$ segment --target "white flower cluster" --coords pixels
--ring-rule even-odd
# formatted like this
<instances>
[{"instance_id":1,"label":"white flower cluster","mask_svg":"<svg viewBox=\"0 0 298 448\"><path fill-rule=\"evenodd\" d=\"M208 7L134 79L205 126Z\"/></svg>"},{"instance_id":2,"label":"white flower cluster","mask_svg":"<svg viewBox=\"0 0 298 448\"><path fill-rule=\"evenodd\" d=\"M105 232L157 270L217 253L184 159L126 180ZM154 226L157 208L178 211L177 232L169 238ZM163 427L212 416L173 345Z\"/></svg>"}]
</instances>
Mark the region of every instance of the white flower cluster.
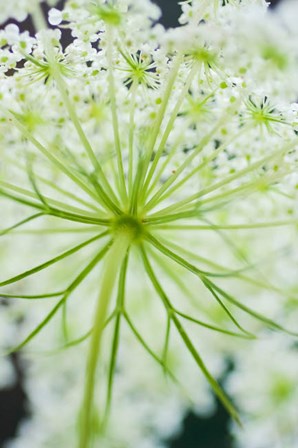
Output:
<instances>
[{"instance_id":1,"label":"white flower cluster","mask_svg":"<svg viewBox=\"0 0 298 448\"><path fill-rule=\"evenodd\" d=\"M273 14L263 0L195 0L182 2L181 26L166 31L157 21L161 11L148 0L66 0L64 10L50 9L48 20L54 29L49 29L38 2L9 2L1 11L0 21L12 17L20 22L30 12L37 31L34 36L9 23L0 32L0 191L2 222L0 253L3 260L0 281L2 349L19 350L26 363L25 386L29 399L31 417L21 424L16 438L7 443L7 448L88 447L117 448L163 448L166 439L180 429L183 417L189 408L200 414L211 414L215 407L210 387L237 422L239 414L216 380L223 376L229 359L235 364L226 387L248 429L244 432L232 427L237 448L293 448L298 442L296 425L297 393L294 382L298 376L295 343L298 308L297 294L298 156L298 109L297 102L298 36L293 20L298 5L289 0ZM12 367L8 358L0 364L0 385L12 383ZM65 48L63 41L64 30L71 30L72 42Z\"/></svg>"},{"instance_id":2,"label":"white flower cluster","mask_svg":"<svg viewBox=\"0 0 298 448\"><path fill-rule=\"evenodd\" d=\"M5 22L10 19L14 19L20 22L24 21L31 12L35 9L38 2L42 2L45 0L12 0L8 2L4 1L1 2L0 17L0 24ZM54 6L58 0L47 0L47 5Z\"/></svg>"}]
</instances>

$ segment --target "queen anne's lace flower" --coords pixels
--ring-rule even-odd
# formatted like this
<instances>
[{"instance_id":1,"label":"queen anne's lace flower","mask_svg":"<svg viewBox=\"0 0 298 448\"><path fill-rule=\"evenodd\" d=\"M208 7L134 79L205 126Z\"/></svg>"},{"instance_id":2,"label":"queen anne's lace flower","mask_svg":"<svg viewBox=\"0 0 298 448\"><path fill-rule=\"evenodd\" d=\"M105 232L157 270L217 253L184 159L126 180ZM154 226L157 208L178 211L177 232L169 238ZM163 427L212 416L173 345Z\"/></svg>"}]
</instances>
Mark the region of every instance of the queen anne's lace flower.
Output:
<instances>
[{"instance_id":1,"label":"queen anne's lace flower","mask_svg":"<svg viewBox=\"0 0 298 448\"><path fill-rule=\"evenodd\" d=\"M12 303L14 298L31 300L31 309L27 303L13 303L7 315L23 319L18 327L20 341L15 350L39 343L48 349L73 347L77 355L62 357L59 375L54 369L46 382L41 378L49 368L47 361L31 364L27 387L31 392L33 420L22 427L36 447L73 446L79 426L79 448L88 448L94 436L109 447L142 446L142 431L134 431L131 422L115 431L120 413L125 414L126 400L136 389L145 395L147 384L152 383L155 407L160 395L181 409L179 417L169 416L168 426L175 430L191 397L194 408L209 412L213 405L205 390L208 383L236 421L238 413L211 373L219 378L225 368L222 354L230 356L240 347L246 352L245 339L253 339L266 328L298 335L289 311L296 307L292 276L284 274L281 263L296 260L293 248L297 238L297 83L293 82L297 67L297 43L290 27L268 12L266 1L183 1L180 28L166 31L156 23L160 10L147 0L67 0L63 10L51 9L48 18L54 29L46 29L39 3L21 3L19 21L30 11L38 33L33 37L10 24L0 33L0 129L1 170L0 191L8 225L1 231L7 258L0 283L2 298ZM151 406L137 392L133 401L142 407L137 421L148 420L160 438L165 436ZM156 371L142 370L133 360L140 357L137 344L157 363ZM64 431L62 421L57 426L55 412L61 396L68 405ZM157 378L157 367L175 383L185 382L179 393ZM60 39L66 28L71 31L73 42L65 48ZM192 374L195 366L204 374L205 384ZM156 438L147 436L143 446L157 446ZM51 390L46 407L39 397ZM88 342L86 372L81 366ZM275 46L274 36L287 37ZM122 405L112 408L113 395ZM72 408L80 409L78 424ZM54 320L61 311L61 328ZM3 17L8 18L12 9L4 9ZM132 433L123 435L127 425ZM11 216L7 203L14 207ZM125 381L134 376L133 384Z\"/></svg>"}]
</instances>

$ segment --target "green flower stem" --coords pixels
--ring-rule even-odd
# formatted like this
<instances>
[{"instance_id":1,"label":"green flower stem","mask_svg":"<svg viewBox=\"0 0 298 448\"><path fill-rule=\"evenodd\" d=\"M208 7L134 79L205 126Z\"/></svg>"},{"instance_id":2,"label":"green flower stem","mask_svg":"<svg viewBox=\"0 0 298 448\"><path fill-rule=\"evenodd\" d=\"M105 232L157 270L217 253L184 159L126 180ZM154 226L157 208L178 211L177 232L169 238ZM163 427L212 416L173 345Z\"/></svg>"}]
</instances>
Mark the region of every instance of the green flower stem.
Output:
<instances>
[{"instance_id":1,"label":"green flower stem","mask_svg":"<svg viewBox=\"0 0 298 448\"><path fill-rule=\"evenodd\" d=\"M166 375L166 368L167 364L168 352L170 340L171 321L171 314L169 313L167 313L167 320L166 331L165 336L163 349L162 354L162 361L165 367L164 368L164 372Z\"/></svg>"},{"instance_id":2,"label":"green flower stem","mask_svg":"<svg viewBox=\"0 0 298 448\"><path fill-rule=\"evenodd\" d=\"M143 247L141 247L142 257L146 271L157 293L161 299L167 311L172 311L171 318L185 345L191 354L195 361L217 396L230 414L237 423L241 425L238 414L236 410L231 402L207 368L198 351L194 346L179 319L176 315L172 306L167 296L157 278L148 259L145 251Z\"/></svg>"},{"instance_id":3,"label":"green flower stem","mask_svg":"<svg viewBox=\"0 0 298 448\"><path fill-rule=\"evenodd\" d=\"M75 127L83 145L89 157L93 164L95 171L96 175L98 175L102 183L102 191L105 196L110 196L116 204L118 201L102 169L86 136L82 128L78 118L76 114L74 106L71 101L68 94L67 87L57 67L56 69L55 74L55 79L58 87L61 94L69 115Z\"/></svg>"},{"instance_id":4,"label":"green flower stem","mask_svg":"<svg viewBox=\"0 0 298 448\"><path fill-rule=\"evenodd\" d=\"M138 199L139 191L140 189L143 176L144 164L144 159L142 155L141 155L138 161L137 169L135 177L133 183L133 187L130 200L130 208L129 212L133 215L137 215L138 211Z\"/></svg>"},{"instance_id":5,"label":"green flower stem","mask_svg":"<svg viewBox=\"0 0 298 448\"><path fill-rule=\"evenodd\" d=\"M289 150L297 144L290 142L292 143L283 148L275 151L263 158L256 161L245 168L225 178L221 181L215 183L209 187L204 188L198 193L194 194L183 200L178 202L171 206L167 207L150 216L154 217L165 214L169 213L173 210L174 212L178 210L185 205L187 205L194 201L199 199L204 196L228 184L233 181L238 179L247 174L260 168L265 164L270 161L285 154Z\"/></svg>"},{"instance_id":6,"label":"green flower stem","mask_svg":"<svg viewBox=\"0 0 298 448\"><path fill-rule=\"evenodd\" d=\"M248 131L249 127L245 127L225 141L215 150L214 150L210 156L204 159L202 163L192 169L189 173L170 189L169 188L180 175L184 169L184 167L179 168L160 189L152 199L147 203L146 207L147 212L159 203L157 202L161 202L172 195L175 191L184 186L186 182L190 179L209 163L216 159L217 156L226 149L228 145L235 141L241 136Z\"/></svg>"},{"instance_id":7,"label":"green flower stem","mask_svg":"<svg viewBox=\"0 0 298 448\"><path fill-rule=\"evenodd\" d=\"M90 144L90 143L85 134L78 118L73 104L69 96L67 86L65 82L60 73L59 68L54 60L48 61L50 62L53 75L55 79L58 88L70 118L75 128L83 146L84 147L89 158L92 163L95 170L101 176L103 181L107 184L107 181L102 171L98 161Z\"/></svg>"},{"instance_id":8,"label":"green flower stem","mask_svg":"<svg viewBox=\"0 0 298 448\"><path fill-rule=\"evenodd\" d=\"M161 201L160 198L165 191L172 185L185 169L189 167L192 163L195 158L204 148L211 140L219 129L219 128L223 126L230 116L230 106L218 121L210 132L205 136L204 136L200 142L188 157L184 161L181 165L176 171L162 186L158 191L147 203L144 210L148 211L154 207L157 203ZM212 153L212 157L216 153ZM220 149L223 150L224 148Z\"/></svg>"},{"instance_id":9,"label":"green flower stem","mask_svg":"<svg viewBox=\"0 0 298 448\"><path fill-rule=\"evenodd\" d=\"M98 206L82 198L75 194L70 191L68 191L58 185L53 181L49 180L37 173L35 173L35 175L36 179L40 181L42 183L48 186L52 189L80 204L83 205L89 209L99 212L99 210ZM7 161L13 165L19 168L21 172L24 172L26 168L20 163L16 160L9 157L8 156ZM87 210L83 210L83 212L88 212ZM50 198L46 198L49 200L50 202ZM73 207L74 209L77 207ZM67 204L62 203L65 205ZM57 203L59 202L58 200ZM78 208L77 211L79 210Z\"/></svg>"},{"instance_id":10,"label":"green flower stem","mask_svg":"<svg viewBox=\"0 0 298 448\"><path fill-rule=\"evenodd\" d=\"M148 147L146 148L146 152L143 157L142 172L140 178L140 185L143 184L154 150L155 145L160 131L161 126L174 86L179 70L181 64L183 59L183 55L179 53L173 63L164 94L161 104L159 108L155 122L149 138ZM139 191L138 196L139 197Z\"/></svg>"},{"instance_id":11,"label":"green flower stem","mask_svg":"<svg viewBox=\"0 0 298 448\"><path fill-rule=\"evenodd\" d=\"M156 171L155 176L152 181L150 186L147 191L147 196L148 198L160 182L161 179L167 167L172 159L177 153L177 152L183 143L185 136L185 131L186 133L189 125L184 123L184 127L182 124L182 129L179 135L179 136L173 144L171 148L166 156L164 161Z\"/></svg>"},{"instance_id":12,"label":"green flower stem","mask_svg":"<svg viewBox=\"0 0 298 448\"><path fill-rule=\"evenodd\" d=\"M200 201L202 208L206 204L212 203L213 201L217 201L218 203L222 200L226 201L226 200L231 198L231 196L233 200L239 196L242 197L244 193L246 197L259 189L267 188L279 180L283 177L285 173L275 173L274 175L268 176L263 176L258 179L254 179L250 182L242 184L235 188L228 189L217 195L208 197Z\"/></svg>"},{"instance_id":13,"label":"green flower stem","mask_svg":"<svg viewBox=\"0 0 298 448\"><path fill-rule=\"evenodd\" d=\"M101 180L109 195L115 200L116 198L113 191L110 186L95 155L90 143L85 134L77 116L75 109L69 97L66 85L59 70L55 57L52 45L47 36L43 33L44 40L44 44L49 63L51 66L52 75L54 76L56 83L62 97L70 118L74 126L86 152L97 174L100 176ZM38 31L43 32L48 28L43 13L39 1L34 9L33 7L32 18L35 26Z\"/></svg>"},{"instance_id":14,"label":"green flower stem","mask_svg":"<svg viewBox=\"0 0 298 448\"><path fill-rule=\"evenodd\" d=\"M255 229L287 226L298 225L298 219L289 219L291 220L286 220L267 222L262 222L251 224L245 224L241 223L237 224L229 224L203 225L191 225L187 224L183 225L177 225L173 224L167 225L156 225L155 229L162 230L180 230L184 231L195 230L193 231L200 230L212 230L216 229L227 230L236 230Z\"/></svg>"},{"instance_id":15,"label":"green flower stem","mask_svg":"<svg viewBox=\"0 0 298 448\"><path fill-rule=\"evenodd\" d=\"M15 276L8 279L4 281L0 282L0 287L17 282L38 272L45 269L54 264L70 256L79 251L88 245L106 236L108 232L106 231L87 240L81 243L53 258L33 268Z\"/></svg>"},{"instance_id":16,"label":"green flower stem","mask_svg":"<svg viewBox=\"0 0 298 448\"><path fill-rule=\"evenodd\" d=\"M179 96L175 106L172 112L163 135L160 142L153 161L145 181L144 184L142 196L142 201L146 196L146 192L149 186L161 156L163 152L170 133L173 129L174 123L187 93L190 87L192 82L195 75L199 69L199 65L195 62L187 78Z\"/></svg>"},{"instance_id":17,"label":"green flower stem","mask_svg":"<svg viewBox=\"0 0 298 448\"><path fill-rule=\"evenodd\" d=\"M36 234L49 234L54 233L52 234L59 233L89 233L98 232L98 228L97 225L93 225L89 226L84 225L84 227L77 228L73 227L66 227L56 228L46 227L42 229L36 229L20 230L14 231L15 236L16 235L31 234L35 235Z\"/></svg>"},{"instance_id":18,"label":"green flower stem","mask_svg":"<svg viewBox=\"0 0 298 448\"><path fill-rule=\"evenodd\" d=\"M47 212L48 215L53 216L67 220L82 223L93 224L107 227L111 225L111 221L108 219L100 219L87 217L83 215L78 215L64 212L64 211L52 208Z\"/></svg>"},{"instance_id":19,"label":"green flower stem","mask_svg":"<svg viewBox=\"0 0 298 448\"><path fill-rule=\"evenodd\" d=\"M198 261L214 268L217 270L221 270L225 272L229 271L226 266L224 266L202 256L192 252L181 246L167 240L168 247L169 246L182 255L187 257ZM262 288L264 289L273 291L283 296L285 292L267 281L260 280L260 274L258 273L258 278L256 279L249 277L241 272L238 271L235 277ZM187 296L191 295L190 291L185 288L185 285L181 284L177 276L170 272L171 276L180 287ZM258 264L262 264L266 262L272 262L272 256L276 256L276 252L273 253L269 254L268 253L266 259L258 261ZM156 257L160 264L163 269L165 269L166 265L161 263L158 257ZM256 265L249 265L248 268L254 267ZM152 253L153 257L156 254Z\"/></svg>"},{"instance_id":20,"label":"green flower stem","mask_svg":"<svg viewBox=\"0 0 298 448\"><path fill-rule=\"evenodd\" d=\"M33 300L44 299L61 296L62 295L64 294L64 291L58 291L58 292L42 294L38 295L30 295L14 294L10 294L0 293L0 298L9 299L20 299Z\"/></svg>"},{"instance_id":21,"label":"green flower stem","mask_svg":"<svg viewBox=\"0 0 298 448\"><path fill-rule=\"evenodd\" d=\"M80 344L89 338L92 334L93 328L91 328L81 336L71 340L67 342L61 346L49 352L46 352L46 354L55 354L66 349L68 349L76 346ZM103 329L105 329L109 324L115 317L115 311L110 314L110 315L105 321Z\"/></svg>"},{"instance_id":22,"label":"green flower stem","mask_svg":"<svg viewBox=\"0 0 298 448\"><path fill-rule=\"evenodd\" d=\"M100 350L103 330L103 326L109 306L115 283L119 270L119 266L121 266L131 242L131 234L129 232L119 234L115 239L109 251L104 267L98 300L95 312L94 322L87 363L85 385L84 394L81 408L80 431L78 448L88 448L90 445L90 440L92 432L91 425L93 409L93 399L94 395L96 371L100 354Z\"/></svg>"},{"instance_id":23,"label":"green flower stem","mask_svg":"<svg viewBox=\"0 0 298 448\"><path fill-rule=\"evenodd\" d=\"M91 218L95 218L99 216L99 212L98 210L97 214L91 212L87 210L84 210L80 208L72 206L67 203L56 200L46 196L44 196L44 198L48 204L53 206L56 207L60 207L66 209L65 211L69 211L73 213L82 214ZM0 187L2 187L28 197L29 198L36 199L36 194L30 190L24 188L17 185L13 184L3 181L0 180Z\"/></svg>"},{"instance_id":24,"label":"green flower stem","mask_svg":"<svg viewBox=\"0 0 298 448\"><path fill-rule=\"evenodd\" d=\"M210 132L210 133L203 137L201 141L197 147L193 151L190 156L187 157L184 161L172 175L160 188L155 194L146 204L143 210L147 212L150 210L161 201L160 198L165 191L172 185L178 177L189 165L192 161L203 149L211 140L214 135L217 131L221 124L219 122Z\"/></svg>"},{"instance_id":25,"label":"green flower stem","mask_svg":"<svg viewBox=\"0 0 298 448\"><path fill-rule=\"evenodd\" d=\"M183 145L185 137L185 134L191 123L187 122L181 126L182 128L179 136L176 140L172 146L171 150L169 152L166 156L164 162L160 167L160 169L156 171L155 176L147 192L147 198L151 194L160 182L160 180L165 170L172 158L177 152L178 149ZM209 100L214 94L214 92L213 92L205 98L200 104L203 104ZM196 151L197 149L198 148L193 149ZM173 173L174 176L177 173ZM214 154L213 152L212 155Z\"/></svg>"},{"instance_id":26,"label":"green flower stem","mask_svg":"<svg viewBox=\"0 0 298 448\"><path fill-rule=\"evenodd\" d=\"M44 205L42 205L39 203L32 201L30 201L21 197L14 195L5 191L0 188L0 194L5 197L11 199L16 202L20 203L29 207L35 208L42 211L45 214L46 211Z\"/></svg>"},{"instance_id":27,"label":"green flower stem","mask_svg":"<svg viewBox=\"0 0 298 448\"><path fill-rule=\"evenodd\" d=\"M255 335L248 333L236 333L232 331L219 327L195 318L180 311L173 307L175 313L186 319L203 327L213 330L213 331L222 333L227 335L245 339L256 339ZM192 294L181 280L177 273L172 270L168 264L162 262L158 254L150 250L150 253L154 258L159 265L166 273L174 281L187 297L191 297ZM214 263L217 269L219 268L226 271L226 269L221 266ZM196 300L195 305L197 308L198 303ZM165 346L169 343L165 340ZM188 255L194 255L188 253L189 252L185 251ZM201 257L195 257L201 260L202 261ZM166 326L169 327L169 322ZM168 328L167 332L170 330ZM177 246L173 244L173 246Z\"/></svg>"},{"instance_id":28,"label":"green flower stem","mask_svg":"<svg viewBox=\"0 0 298 448\"><path fill-rule=\"evenodd\" d=\"M145 224L155 225L153 226L173 221L181 220L182 219L197 218L200 216L200 212L198 208L191 208L191 209L184 212L182 212L170 214L161 215L161 216L150 215L144 219Z\"/></svg>"},{"instance_id":29,"label":"green flower stem","mask_svg":"<svg viewBox=\"0 0 298 448\"><path fill-rule=\"evenodd\" d=\"M105 424L108 420L109 415L111 406L114 377L116 364L119 345L120 334L120 330L121 318L124 310L125 292L125 286L127 270L128 262L128 253L124 260L121 269L119 278L119 282L117 300L115 314L115 324L112 343L111 352L108 375L108 383L106 401L104 416L104 420L103 427Z\"/></svg>"},{"instance_id":30,"label":"green flower stem","mask_svg":"<svg viewBox=\"0 0 298 448\"><path fill-rule=\"evenodd\" d=\"M113 72L113 32L112 27L107 26L106 32L107 34L107 49L108 71L109 92L110 96L112 117L113 130L114 134L114 140L117 157L118 176L119 184L119 192L121 197L124 204L127 205L127 194L125 176L122 157L121 144L119 132L119 128L117 108L116 99L115 84Z\"/></svg>"},{"instance_id":31,"label":"green flower stem","mask_svg":"<svg viewBox=\"0 0 298 448\"><path fill-rule=\"evenodd\" d=\"M81 214L76 214L63 211L52 207L47 208L44 204L41 204L24 199L21 197L8 193L5 191L0 189L0 194L11 199L15 201L42 211L44 215L53 216L66 220L82 223L91 224L108 227L111 226L111 220L107 219L95 218Z\"/></svg>"},{"instance_id":32,"label":"green flower stem","mask_svg":"<svg viewBox=\"0 0 298 448\"><path fill-rule=\"evenodd\" d=\"M128 325L137 339L150 356L158 363L169 376L173 382L179 385L180 385L179 381L178 380L172 372L167 366L164 362L164 360L159 358L159 357L148 345L143 338L130 318L127 312L124 312L124 317Z\"/></svg>"},{"instance_id":33,"label":"green flower stem","mask_svg":"<svg viewBox=\"0 0 298 448\"><path fill-rule=\"evenodd\" d=\"M208 279L207 281L210 286L215 290L223 297L240 309L258 320L264 323L269 327L276 330L286 333L292 336L296 337L298 336L298 332L293 331L285 328L279 324L254 310L238 301L235 297L228 293L217 285Z\"/></svg>"},{"instance_id":34,"label":"green flower stem","mask_svg":"<svg viewBox=\"0 0 298 448\"><path fill-rule=\"evenodd\" d=\"M147 240L157 249L166 256L198 277L203 284L210 292L213 297L229 318L238 329L244 334L253 337L255 336L251 333L243 328L236 319L228 308L223 302L212 286L214 284L209 281L205 272L199 269L195 266L177 254L172 251L153 237L152 235L147 235Z\"/></svg>"},{"instance_id":35,"label":"green flower stem","mask_svg":"<svg viewBox=\"0 0 298 448\"><path fill-rule=\"evenodd\" d=\"M2 236L12 231L25 224L42 216L44 216L44 213L37 213L26 218L11 226L3 230L0 230L0 236Z\"/></svg>"},{"instance_id":36,"label":"green flower stem","mask_svg":"<svg viewBox=\"0 0 298 448\"><path fill-rule=\"evenodd\" d=\"M135 114L136 96L138 85L137 81L135 79L130 89L131 93L130 109L129 116L129 134L128 138L129 142L128 141L129 149L129 157L128 178L128 192L130 193L132 192L133 184L134 162L134 135L135 125L134 118Z\"/></svg>"},{"instance_id":37,"label":"green flower stem","mask_svg":"<svg viewBox=\"0 0 298 448\"><path fill-rule=\"evenodd\" d=\"M145 160L145 169L146 171L152 156L157 138L160 131L161 125L169 102L179 70L181 64L183 59L183 54L177 54L172 66L167 85L164 94L154 125L150 138L148 145L147 152L147 156Z\"/></svg>"},{"instance_id":38,"label":"green flower stem","mask_svg":"<svg viewBox=\"0 0 298 448\"><path fill-rule=\"evenodd\" d=\"M14 352L18 351L28 344L50 321L54 317L58 311L68 299L71 294L88 275L98 263L102 259L106 253L109 247L110 243L108 243L95 256L83 269L70 285L63 292L63 296L58 302L50 311L42 321L41 323L37 325L33 331L19 344L4 354L8 355Z\"/></svg>"},{"instance_id":39,"label":"green flower stem","mask_svg":"<svg viewBox=\"0 0 298 448\"><path fill-rule=\"evenodd\" d=\"M225 328L218 327L208 323L192 317L192 316L186 314L176 309L175 308L175 313L179 315L185 319L197 324L203 327L213 330L213 331L222 333L227 335L244 339L256 339L256 336L252 334L248 334L238 333L224 329Z\"/></svg>"},{"instance_id":40,"label":"green flower stem","mask_svg":"<svg viewBox=\"0 0 298 448\"><path fill-rule=\"evenodd\" d=\"M96 175L92 174L90 177L90 179L102 202L102 205L105 206L109 213L110 212L114 213L117 215L121 214L121 211L117 205L111 200L97 180Z\"/></svg>"},{"instance_id":41,"label":"green flower stem","mask_svg":"<svg viewBox=\"0 0 298 448\"><path fill-rule=\"evenodd\" d=\"M230 294L228 293L213 282L196 267L166 247L150 235L147 234L147 240L162 253L197 276L202 282L237 327L239 330L248 335L253 336L253 335L244 329L237 321L225 305L220 298L220 296L227 300L238 308L272 328L294 336L298 335L296 332L286 329L277 323L243 304Z\"/></svg>"},{"instance_id":42,"label":"green flower stem","mask_svg":"<svg viewBox=\"0 0 298 448\"><path fill-rule=\"evenodd\" d=\"M31 143L55 166L83 190L92 198L98 202L99 198L95 191L91 190L86 184L86 183L79 178L76 174L65 165L64 161L61 160L55 155L50 151L35 138L32 135L18 119L16 119L15 115L11 111L7 113L9 113L10 119L13 123L27 139Z\"/></svg>"}]
</instances>

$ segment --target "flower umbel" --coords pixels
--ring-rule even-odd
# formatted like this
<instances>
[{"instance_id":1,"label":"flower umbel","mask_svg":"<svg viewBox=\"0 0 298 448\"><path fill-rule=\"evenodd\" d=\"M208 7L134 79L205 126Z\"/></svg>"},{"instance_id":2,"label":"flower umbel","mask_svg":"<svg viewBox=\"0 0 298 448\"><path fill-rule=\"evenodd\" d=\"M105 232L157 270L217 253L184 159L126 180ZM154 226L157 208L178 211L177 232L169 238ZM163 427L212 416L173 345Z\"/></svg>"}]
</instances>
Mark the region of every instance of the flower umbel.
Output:
<instances>
[{"instance_id":1,"label":"flower umbel","mask_svg":"<svg viewBox=\"0 0 298 448\"><path fill-rule=\"evenodd\" d=\"M253 70L238 69L253 65L248 52L233 48L233 20L247 2L184 2L183 22L189 37L181 44L178 31L167 32L153 22L157 10L149 2L68 0L61 14L51 11L50 16L61 28L72 27L73 42L65 49L55 41L61 34L48 29L38 3L31 12L38 33L24 50L9 42L0 51L15 55L17 63L11 68L2 59L0 97L2 169L0 184L3 205L13 203L21 219L1 231L0 236L13 237L27 231L34 239L46 234L52 242L42 252L49 250L49 257L0 282L1 298L54 301L48 313L12 351L24 349L61 313L63 346L74 346L89 340L84 389L79 414L79 448L88 448L95 437L103 435L108 427L120 348L127 330L174 382L180 381L169 358L177 336L234 420L239 421L236 409L211 373L200 352L192 324L235 338L252 339L264 327L298 336L295 329L289 330L286 323L250 304L245 295L246 287L255 288L258 292L273 291L282 300L291 294L271 281L268 271L274 272L274 257L267 256L264 273L260 262L266 257L259 247L265 231L278 233L283 229L297 230L297 136L294 129L297 118L293 105L296 85L286 113L279 113L280 94L266 82L258 86L261 102L257 101L250 87L256 81ZM132 295L138 277L142 278L144 293L150 292L150 302L157 302L163 313L163 328L156 329L160 341L151 347L135 322L136 308ZM87 332L75 332L72 318L74 296L85 287L87 291L76 306L83 310L92 309ZM40 281L31 286L29 280L51 271L56 266L63 266L68 274L57 275L54 289L42 290ZM278 254L290 246L286 236L270 251ZM208 300L216 305L221 317L218 321L212 306L204 309ZM267 64L268 55L260 51L258 65ZM106 388L97 401L96 388L105 382ZM52 253L60 234L63 250ZM197 29L201 40L198 47L192 41ZM234 72L230 53L239 55ZM145 316L148 304L141 296L137 299L143 303ZM149 13L140 21L142 7ZM258 129L263 127L269 131L266 137ZM210 27L215 30L211 43ZM188 294L189 280L194 282ZM94 291L97 298L89 299Z\"/></svg>"}]
</instances>

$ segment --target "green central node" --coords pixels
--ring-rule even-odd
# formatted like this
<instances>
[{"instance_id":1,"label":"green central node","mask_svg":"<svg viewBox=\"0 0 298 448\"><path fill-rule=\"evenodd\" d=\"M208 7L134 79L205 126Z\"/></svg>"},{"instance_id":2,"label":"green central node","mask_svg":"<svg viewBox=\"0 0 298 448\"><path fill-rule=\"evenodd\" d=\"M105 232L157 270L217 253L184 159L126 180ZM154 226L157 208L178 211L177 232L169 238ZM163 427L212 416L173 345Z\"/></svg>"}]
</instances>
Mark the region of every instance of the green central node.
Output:
<instances>
[{"instance_id":1,"label":"green central node","mask_svg":"<svg viewBox=\"0 0 298 448\"><path fill-rule=\"evenodd\" d=\"M142 236L143 232L143 226L142 222L138 219L132 216L128 215L122 215L114 221L113 228L114 232L118 234L121 233L130 234L131 239L134 240L138 239Z\"/></svg>"}]
</instances>

